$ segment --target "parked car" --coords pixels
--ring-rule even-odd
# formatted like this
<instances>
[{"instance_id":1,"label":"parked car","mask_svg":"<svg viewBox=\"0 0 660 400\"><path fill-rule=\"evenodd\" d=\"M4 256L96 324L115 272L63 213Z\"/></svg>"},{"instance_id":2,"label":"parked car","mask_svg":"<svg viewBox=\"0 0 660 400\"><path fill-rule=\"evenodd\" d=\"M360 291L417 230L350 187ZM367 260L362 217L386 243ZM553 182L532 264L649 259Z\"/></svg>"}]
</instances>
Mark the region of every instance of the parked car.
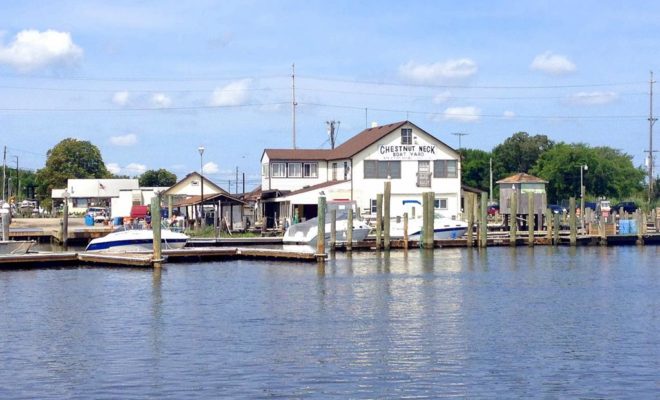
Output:
<instances>
[{"instance_id":1,"label":"parked car","mask_svg":"<svg viewBox=\"0 0 660 400\"><path fill-rule=\"evenodd\" d=\"M619 213L620 209L623 208L623 211L627 213L634 213L637 209L638 208L636 204L632 201L626 201L615 204L611 207L613 213Z\"/></svg>"},{"instance_id":2,"label":"parked car","mask_svg":"<svg viewBox=\"0 0 660 400\"><path fill-rule=\"evenodd\" d=\"M584 205L585 209L589 208L590 209L593 211L596 211L597 205L597 203L595 202L585 202Z\"/></svg>"},{"instance_id":3,"label":"parked car","mask_svg":"<svg viewBox=\"0 0 660 400\"><path fill-rule=\"evenodd\" d=\"M559 205L552 204L547 207L555 214L561 214L567 211L566 208L563 207Z\"/></svg>"},{"instance_id":4,"label":"parked car","mask_svg":"<svg viewBox=\"0 0 660 400\"><path fill-rule=\"evenodd\" d=\"M487 214L491 216L495 215L498 213L499 213L500 208L498 204L492 204L487 207Z\"/></svg>"},{"instance_id":5,"label":"parked car","mask_svg":"<svg viewBox=\"0 0 660 400\"><path fill-rule=\"evenodd\" d=\"M94 218L94 222L104 222L108 220L109 218L109 212L108 208L104 207L89 207L86 213L90 215Z\"/></svg>"}]
</instances>

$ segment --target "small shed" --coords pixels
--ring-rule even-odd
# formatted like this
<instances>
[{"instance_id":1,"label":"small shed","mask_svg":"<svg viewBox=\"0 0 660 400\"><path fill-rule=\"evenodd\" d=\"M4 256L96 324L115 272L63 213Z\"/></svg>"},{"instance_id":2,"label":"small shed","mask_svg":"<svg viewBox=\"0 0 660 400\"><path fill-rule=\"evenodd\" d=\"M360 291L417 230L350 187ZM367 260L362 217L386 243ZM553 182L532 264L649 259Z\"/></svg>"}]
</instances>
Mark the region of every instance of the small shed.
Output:
<instances>
[{"instance_id":1,"label":"small shed","mask_svg":"<svg viewBox=\"0 0 660 400\"><path fill-rule=\"evenodd\" d=\"M540 178L524 173L517 173L496 182L499 186L500 194L500 212L505 218L507 227L511 214L511 204L514 192L516 193L517 201L517 205L516 220L525 220L524 216L528 215L528 193L532 193L534 200L533 212L535 215L536 227L541 226L541 219L547 207L547 199L546 186L548 182Z\"/></svg>"}]
</instances>

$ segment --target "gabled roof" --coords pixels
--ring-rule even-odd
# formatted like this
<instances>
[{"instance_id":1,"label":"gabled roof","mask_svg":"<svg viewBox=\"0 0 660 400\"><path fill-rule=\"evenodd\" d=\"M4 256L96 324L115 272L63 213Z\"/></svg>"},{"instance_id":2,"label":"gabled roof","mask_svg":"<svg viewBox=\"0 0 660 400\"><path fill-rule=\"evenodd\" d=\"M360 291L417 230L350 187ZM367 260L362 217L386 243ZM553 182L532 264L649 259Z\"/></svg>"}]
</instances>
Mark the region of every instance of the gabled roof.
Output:
<instances>
[{"instance_id":1,"label":"gabled roof","mask_svg":"<svg viewBox=\"0 0 660 400\"><path fill-rule=\"evenodd\" d=\"M542 183L547 184L548 182L540 178L524 173L517 173L501 180L499 180L495 183L500 184L506 184L527 183Z\"/></svg>"},{"instance_id":2,"label":"gabled roof","mask_svg":"<svg viewBox=\"0 0 660 400\"><path fill-rule=\"evenodd\" d=\"M413 125L421 131L426 133L442 144L453 150L452 148L436 138L432 135L418 127L410 121L401 121L386 125L370 128L364 130L334 149L265 149L264 154L268 155L270 160L331 160L346 159L351 157L396 130L407 124Z\"/></svg>"},{"instance_id":3,"label":"gabled roof","mask_svg":"<svg viewBox=\"0 0 660 400\"><path fill-rule=\"evenodd\" d=\"M201 175L197 172L191 172L168 189L161 194L164 195L176 194L179 189L188 181L192 179L200 179ZM216 184L206 177L203 177L204 188L209 188L206 190L212 190L218 192L218 193L229 194L229 193ZM212 194L207 192L209 196Z\"/></svg>"}]
</instances>

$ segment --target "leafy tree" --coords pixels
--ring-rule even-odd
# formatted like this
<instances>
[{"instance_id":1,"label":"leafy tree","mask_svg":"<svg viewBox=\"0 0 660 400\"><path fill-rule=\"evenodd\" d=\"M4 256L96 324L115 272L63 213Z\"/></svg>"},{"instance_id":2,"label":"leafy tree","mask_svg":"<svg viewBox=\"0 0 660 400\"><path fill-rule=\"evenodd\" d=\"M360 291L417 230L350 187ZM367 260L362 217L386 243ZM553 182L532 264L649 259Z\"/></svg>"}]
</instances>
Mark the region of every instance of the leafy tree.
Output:
<instances>
[{"instance_id":1,"label":"leafy tree","mask_svg":"<svg viewBox=\"0 0 660 400\"><path fill-rule=\"evenodd\" d=\"M580 191L580 169L582 165L588 165L588 170L583 172L586 197L595 198L602 197L622 199L628 197L642 189L643 188L644 171L633 166L632 157L616 149L605 147L598 147L592 148L585 144L571 144L559 143L541 155L530 173L549 181L547 189L550 202L557 202L572 196L579 197Z\"/></svg>"},{"instance_id":2,"label":"leafy tree","mask_svg":"<svg viewBox=\"0 0 660 400\"><path fill-rule=\"evenodd\" d=\"M546 135L539 135L531 136L525 132L518 132L509 137L501 144L495 147L492 152L494 167L494 171L495 179L500 179L515 173L522 172L528 173L542 154L552 148L554 144Z\"/></svg>"},{"instance_id":3,"label":"leafy tree","mask_svg":"<svg viewBox=\"0 0 660 400\"><path fill-rule=\"evenodd\" d=\"M173 186L177 181L176 175L164 169L159 169L157 170L148 170L143 173L139 178L139 183L141 187L159 187Z\"/></svg>"},{"instance_id":4,"label":"leafy tree","mask_svg":"<svg viewBox=\"0 0 660 400\"><path fill-rule=\"evenodd\" d=\"M488 190L490 182L490 163L491 153L485 151L474 149L464 149L462 152L462 183L474 187L484 190Z\"/></svg>"},{"instance_id":5,"label":"leafy tree","mask_svg":"<svg viewBox=\"0 0 660 400\"><path fill-rule=\"evenodd\" d=\"M65 188L67 183L67 179L76 179L107 178L111 176L106 167L102 159L99 149L89 141L83 141L71 138L67 138L58 143L57 145L48 151L46 164L44 168L37 171L38 193L42 198L50 198L51 193L53 188Z\"/></svg>"}]
</instances>

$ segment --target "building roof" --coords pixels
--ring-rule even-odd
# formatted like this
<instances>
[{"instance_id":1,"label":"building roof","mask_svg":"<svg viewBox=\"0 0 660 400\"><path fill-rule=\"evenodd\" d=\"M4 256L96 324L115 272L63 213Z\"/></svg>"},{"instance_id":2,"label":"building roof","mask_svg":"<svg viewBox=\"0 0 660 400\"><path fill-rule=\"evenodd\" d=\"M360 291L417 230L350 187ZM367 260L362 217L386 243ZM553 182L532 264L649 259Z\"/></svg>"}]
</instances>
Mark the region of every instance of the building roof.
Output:
<instances>
[{"instance_id":1,"label":"building roof","mask_svg":"<svg viewBox=\"0 0 660 400\"><path fill-rule=\"evenodd\" d=\"M67 194L72 198L101 198L118 197L121 190L131 190L139 188L139 184L138 179L110 179L93 178L89 179L67 179ZM64 198L64 190L53 189L52 198Z\"/></svg>"},{"instance_id":2,"label":"building roof","mask_svg":"<svg viewBox=\"0 0 660 400\"><path fill-rule=\"evenodd\" d=\"M184 177L168 189L161 194L164 195L193 195L197 194L188 191L188 186L192 180L199 180L203 182L205 194L205 199L211 194L217 193L230 194L205 176L203 177L203 181L199 178L202 178L198 172L191 172ZM199 191L200 189L195 188L195 191Z\"/></svg>"},{"instance_id":3,"label":"building roof","mask_svg":"<svg viewBox=\"0 0 660 400\"><path fill-rule=\"evenodd\" d=\"M300 189L287 193L286 196L291 196L311 191L317 190L323 188L332 186L346 182L350 181L348 180L334 180L336 181L330 180L332 181L328 181L314 185L310 186L304 187Z\"/></svg>"},{"instance_id":4,"label":"building roof","mask_svg":"<svg viewBox=\"0 0 660 400\"><path fill-rule=\"evenodd\" d=\"M542 183L547 184L548 182L540 178L524 173L518 173L497 181L496 184L506 184L527 183Z\"/></svg>"},{"instance_id":5,"label":"building roof","mask_svg":"<svg viewBox=\"0 0 660 400\"><path fill-rule=\"evenodd\" d=\"M366 129L351 138L334 149L265 149L263 153L267 154L270 160L328 160L347 159L406 124L413 124L407 120L394 123Z\"/></svg>"}]
</instances>

